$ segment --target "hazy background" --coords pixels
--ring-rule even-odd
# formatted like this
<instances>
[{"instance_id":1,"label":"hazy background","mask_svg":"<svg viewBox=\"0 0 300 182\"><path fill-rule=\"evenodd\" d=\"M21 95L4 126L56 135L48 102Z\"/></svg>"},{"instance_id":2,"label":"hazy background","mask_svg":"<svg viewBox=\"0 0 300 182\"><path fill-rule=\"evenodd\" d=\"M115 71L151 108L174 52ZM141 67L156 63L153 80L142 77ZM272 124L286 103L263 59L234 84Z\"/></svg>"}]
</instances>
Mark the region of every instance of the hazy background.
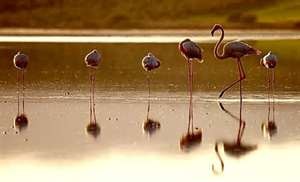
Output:
<instances>
[{"instance_id":1,"label":"hazy background","mask_svg":"<svg viewBox=\"0 0 300 182\"><path fill-rule=\"evenodd\" d=\"M12 1L4 0L0 0L0 28L14 27L43 28L88 29L125 29L140 28L144 29L151 28L208 28L215 23L221 23L228 28L261 28L300 29L300 0L268 0L264 1L260 0L215 0L211 1L205 0L186 0L182 1L168 0L128 0L124 1L116 0L28 0L16 0Z\"/></svg>"}]
</instances>

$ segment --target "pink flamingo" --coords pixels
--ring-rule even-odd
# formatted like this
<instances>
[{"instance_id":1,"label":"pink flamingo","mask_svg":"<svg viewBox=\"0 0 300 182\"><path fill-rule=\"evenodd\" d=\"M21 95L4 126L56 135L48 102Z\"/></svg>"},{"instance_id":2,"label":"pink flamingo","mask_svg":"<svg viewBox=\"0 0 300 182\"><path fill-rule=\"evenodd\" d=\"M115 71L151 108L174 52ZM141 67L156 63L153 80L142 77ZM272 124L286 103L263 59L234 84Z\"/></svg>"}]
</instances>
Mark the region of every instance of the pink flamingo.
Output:
<instances>
[{"instance_id":1,"label":"pink flamingo","mask_svg":"<svg viewBox=\"0 0 300 182\"><path fill-rule=\"evenodd\" d=\"M87 54L84 60L86 65L89 68L90 80L90 121L87 127L87 132L95 136L97 136L100 132L100 127L97 122L96 120L95 105L95 101L94 97L95 93L95 71L98 67L99 64L101 60L101 56L99 52L96 50L92 50L91 52Z\"/></svg>"},{"instance_id":2,"label":"pink flamingo","mask_svg":"<svg viewBox=\"0 0 300 182\"><path fill-rule=\"evenodd\" d=\"M17 78L18 96L18 112L17 116L15 120L15 126L20 129L25 128L28 124L28 120L26 115L25 114L25 100L24 102L25 94L25 78L24 80L25 75L24 72L27 67L29 58L28 57L28 56L20 52L18 52L18 53L14 55L13 62L16 69L17 67ZM19 83L20 79L19 72L20 70L22 74L22 113L20 113L20 92Z\"/></svg>"},{"instance_id":3,"label":"pink flamingo","mask_svg":"<svg viewBox=\"0 0 300 182\"><path fill-rule=\"evenodd\" d=\"M270 52L261 59L261 65L265 67L267 70L268 90L268 121L262 124L262 129L265 136L270 136L274 135L277 131L277 127L275 121L275 111L274 94L275 90L274 86L275 82L275 68L277 64L278 61L277 56L270 51ZM271 111L271 102L272 104L272 119L270 115ZM270 96L270 92L272 92L271 94L271 98Z\"/></svg>"},{"instance_id":4,"label":"pink flamingo","mask_svg":"<svg viewBox=\"0 0 300 182\"><path fill-rule=\"evenodd\" d=\"M219 53L220 45L222 41L224 38L224 30L222 26L218 24L215 24L212 29L211 31L211 35L214 36L215 31L220 30L221 32L221 36L220 40L216 43L214 50L214 54L217 59L221 59L222 60L228 58L232 58L236 59L239 75L239 79L230 84L224 88L221 92L219 96L220 99L226 91L231 88L236 84L239 83L240 87L239 89L240 95L240 112L239 133L238 137L239 136L241 135L242 120L242 81L246 78L244 70L241 62L241 58L244 56L253 55L260 55L261 51L255 48L254 48L247 44L243 42L236 40L225 43L222 54Z\"/></svg>"},{"instance_id":5,"label":"pink flamingo","mask_svg":"<svg viewBox=\"0 0 300 182\"><path fill-rule=\"evenodd\" d=\"M193 117L193 97L192 93L193 83L193 74L192 65L195 60L201 63L203 62L202 55L203 50L195 43L189 39L186 39L179 43L179 49L183 57L186 59L188 67L188 79L189 97L190 101L189 102L189 112L188 127L187 134L181 138L180 142L180 146L182 150L185 146L187 148L197 143L201 143L202 137L202 133L201 129L195 133L194 134Z\"/></svg>"},{"instance_id":6,"label":"pink flamingo","mask_svg":"<svg viewBox=\"0 0 300 182\"><path fill-rule=\"evenodd\" d=\"M150 134L155 133L153 132L160 128L160 123L149 118L150 106L150 77L149 72L156 69L160 67L160 60L153 55L152 53L148 53L142 60L142 66L144 69L144 70L148 72L147 76L148 88L148 101L147 116L146 120L143 125L144 131L148 132Z\"/></svg>"}]
</instances>

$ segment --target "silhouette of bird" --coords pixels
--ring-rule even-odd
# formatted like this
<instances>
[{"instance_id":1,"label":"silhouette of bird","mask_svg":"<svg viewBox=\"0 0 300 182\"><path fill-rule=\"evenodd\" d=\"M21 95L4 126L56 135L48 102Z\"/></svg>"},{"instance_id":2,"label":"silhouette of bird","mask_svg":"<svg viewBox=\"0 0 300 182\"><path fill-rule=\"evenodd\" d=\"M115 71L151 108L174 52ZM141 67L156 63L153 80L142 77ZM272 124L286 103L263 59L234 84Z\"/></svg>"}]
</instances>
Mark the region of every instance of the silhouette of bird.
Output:
<instances>
[{"instance_id":1,"label":"silhouette of bird","mask_svg":"<svg viewBox=\"0 0 300 182\"><path fill-rule=\"evenodd\" d=\"M277 56L270 51L269 53L264 56L261 60L261 65L265 67L267 70L267 75L268 85L267 89L268 95L268 115L267 122L262 123L262 130L264 134L264 136L266 136L270 137L277 133L277 127L275 121L275 104L274 99L275 85L274 87L275 81L275 68L277 64L278 61ZM271 103L272 105L272 119L271 116ZM270 94L271 92L271 96L270 98Z\"/></svg>"},{"instance_id":2,"label":"silhouette of bird","mask_svg":"<svg viewBox=\"0 0 300 182\"><path fill-rule=\"evenodd\" d=\"M152 53L148 53L142 60L142 66L144 69L144 70L148 72L147 76L148 90L148 101L147 116L146 120L143 124L143 128L147 133L152 134L158 129L160 128L160 123L149 118L150 106L150 71L154 70L160 67L160 60L153 55Z\"/></svg>"},{"instance_id":3,"label":"silhouette of bird","mask_svg":"<svg viewBox=\"0 0 300 182\"><path fill-rule=\"evenodd\" d=\"M18 112L17 116L15 120L15 124L16 128L20 129L20 130L27 127L28 123L28 119L26 115L25 114L25 100L24 102L25 94L25 78L24 72L27 67L29 59L28 56L20 52L16 52L18 53L14 55L13 62L16 69L17 67L17 78L18 96ZM19 73L21 70L22 76L22 113L20 113L20 90L19 85L20 77Z\"/></svg>"},{"instance_id":4,"label":"silhouette of bird","mask_svg":"<svg viewBox=\"0 0 300 182\"><path fill-rule=\"evenodd\" d=\"M219 30L221 31L221 35L220 39L216 44L214 50L214 54L217 59L221 59L222 60L228 58L235 58L237 61L238 70L239 74L239 79L230 84L222 90L219 96L220 99L226 91L231 88L236 84L239 83L240 103L240 129L242 125L242 80L244 80L246 76L241 62L241 58L244 56L253 55L257 55L261 54L261 51L255 48L254 48L247 44L243 42L236 40L225 43L222 54L219 53L220 44L224 38L224 30L222 26L218 24L215 24L212 29L211 31L211 35L214 36L215 31Z\"/></svg>"},{"instance_id":5,"label":"silhouette of bird","mask_svg":"<svg viewBox=\"0 0 300 182\"><path fill-rule=\"evenodd\" d=\"M90 85L90 121L87 127L87 132L91 134L96 137L97 137L100 132L100 127L97 122L96 120L95 105L95 101L94 97L95 93L95 71L98 67L100 63L101 59L101 57L100 53L96 50L92 50L91 52L87 54L84 60L86 65L89 69Z\"/></svg>"},{"instance_id":6,"label":"silhouette of bird","mask_svg":"<svg viewBox=\"0 0 300 182\"><path fill-rule=\"evenodd\" d=\"M188 127L187 134L182 137L180 141L180 147L181 149L188 148L195 145L196 144L201 143L202 137L202 132L200 128L197 132L194 132L193 119L193 97L192 93L193 83L193 74L192 65L195 60L201 63L203 62L202 56L203 50L195 43L189 39L186 39L181 42L180 42L178 47L180 52L185 59L186 59L188 67L188 84L190 101L189 104L189 114Z\"/></svg>"},{"instance_id":7,"label":"silhouette of bird","mask_svg":"<svg viewBox=\"0 0 300 182\"><path fill-rule=\"evenodd\" d=\"M219 53L220 45L222 41L224 38L224 30L222 26L218 24L215 24L212 29L211 31L211 35L214 36L215 31L220 30L221 32L221 37L220 39L215 46L214 50L214 54L217 59L236 58L240 77L239 78L239 79L223 89L218 97L221 98L225 92L237 83L243 81L241 80L245 79L245 75L242 64L241 63L241 59L243 56L254 55L260 55L261 51L255 48L254 48L247 44L238 40L230 41L226 43L223 47L223 51L222 54Z\"/></svg>"}]
</instances>

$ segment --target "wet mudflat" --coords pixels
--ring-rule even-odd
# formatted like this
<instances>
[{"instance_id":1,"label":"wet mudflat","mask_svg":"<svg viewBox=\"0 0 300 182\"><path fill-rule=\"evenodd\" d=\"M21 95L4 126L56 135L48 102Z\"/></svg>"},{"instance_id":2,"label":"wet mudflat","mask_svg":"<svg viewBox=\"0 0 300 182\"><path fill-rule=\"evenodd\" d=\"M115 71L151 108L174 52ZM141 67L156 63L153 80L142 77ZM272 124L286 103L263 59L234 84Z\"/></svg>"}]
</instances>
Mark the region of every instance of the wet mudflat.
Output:
<instances>
[{"instance_id":1,"label":"wet mudflat","mask_svg":"<svg viewBox=\"0 0 300 182\"><path fill-rule=\"evenodd\" d=\"M278 55L279 61L276 71L275 120L278 128L277 133L270 137L264 136L261 126L268 119L268 108L266 88L266 70L259 65L259 58L248 57L243 60L247 77L244 83L245 96L243 110L243 118L246 123L242 144L255 146L254 150L237 155L230 155L223 146L218 147L224 163L224 173L216 176L211 169L213 164L218 170L221 166L215 151L215 143L220 141L235 142L238 131L238 123L234 117L239 115L239 104L237 88L229 92L221 101L228 112L220 109L217 98L219 90L237 77L235 62L215 60L212 54L213 44L203 43L205 59L204 64L194 64L194 128L202 128L202 142L189 149L181 150L179 144L181 137L187 132L188 112L188 103L186 66L177 49L177 44L170 43L160 44L148 43L121 44L39 43L1 43L0 48L0 132L0 179L4 181L36 181L42 179L46 181L83 181L90 179L111 181L116 180L151 181L155 180L190 181L206 180L215 181L239 181L268 180L281 181L288 178L294 179L300 177L297 173L298 155L300 151L300 125L298 121L300 117L300 83L298 67L300 61L297 49L299 43L295 40L282 40L278 41L251 41L252 45L266 52L270 49ZM26 129L19 131L13 125L17 113L16 84L16 73L12 64L12 56L20 49L29 55L30 61L26 75L26 113L29 123ZM89 77L83 61L84 55L95 47L103 54L103 60L96 74L96 92L95 97L97 120L101 128L100 134L95 137L87 133L85 129L89 121ZM146 119L148 97L146 76L141 66L141 59L149 50L161 59L161 67L152 74L152 85L150 118L161 123L161 128L150 136L143 129L143 123Z\"/></svg>"}]
</instances>

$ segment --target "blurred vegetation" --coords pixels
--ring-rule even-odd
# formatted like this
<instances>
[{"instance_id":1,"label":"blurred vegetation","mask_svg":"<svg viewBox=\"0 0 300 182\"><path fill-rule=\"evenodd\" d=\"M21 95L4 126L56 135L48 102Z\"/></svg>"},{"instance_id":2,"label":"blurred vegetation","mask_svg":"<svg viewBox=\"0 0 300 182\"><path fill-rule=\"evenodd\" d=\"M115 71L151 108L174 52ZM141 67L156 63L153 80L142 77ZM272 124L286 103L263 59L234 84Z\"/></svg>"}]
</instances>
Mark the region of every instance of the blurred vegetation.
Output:
<instances>
[{"instance_id":1,"label":"blurred vegetation","mask_svg":"<svg viewBox=\"0 0 300 182\"><path fill-rule=\"evenodd\" d=\"M101 29L99 28L112 29L145 28L209 28L214 23L222 23L228 28L300 28L300 0L295 0L284 1L278 0L270 0L266 1L256 0L216 0L212 1L202 0L187 0L183 1L167 0L129 0L125 1L117 0L39 0L13 0L15 1L0 0L0 27L18 27L41 28L72 28L76 29L89 28Z\"/></svg>"}]
</instances>

